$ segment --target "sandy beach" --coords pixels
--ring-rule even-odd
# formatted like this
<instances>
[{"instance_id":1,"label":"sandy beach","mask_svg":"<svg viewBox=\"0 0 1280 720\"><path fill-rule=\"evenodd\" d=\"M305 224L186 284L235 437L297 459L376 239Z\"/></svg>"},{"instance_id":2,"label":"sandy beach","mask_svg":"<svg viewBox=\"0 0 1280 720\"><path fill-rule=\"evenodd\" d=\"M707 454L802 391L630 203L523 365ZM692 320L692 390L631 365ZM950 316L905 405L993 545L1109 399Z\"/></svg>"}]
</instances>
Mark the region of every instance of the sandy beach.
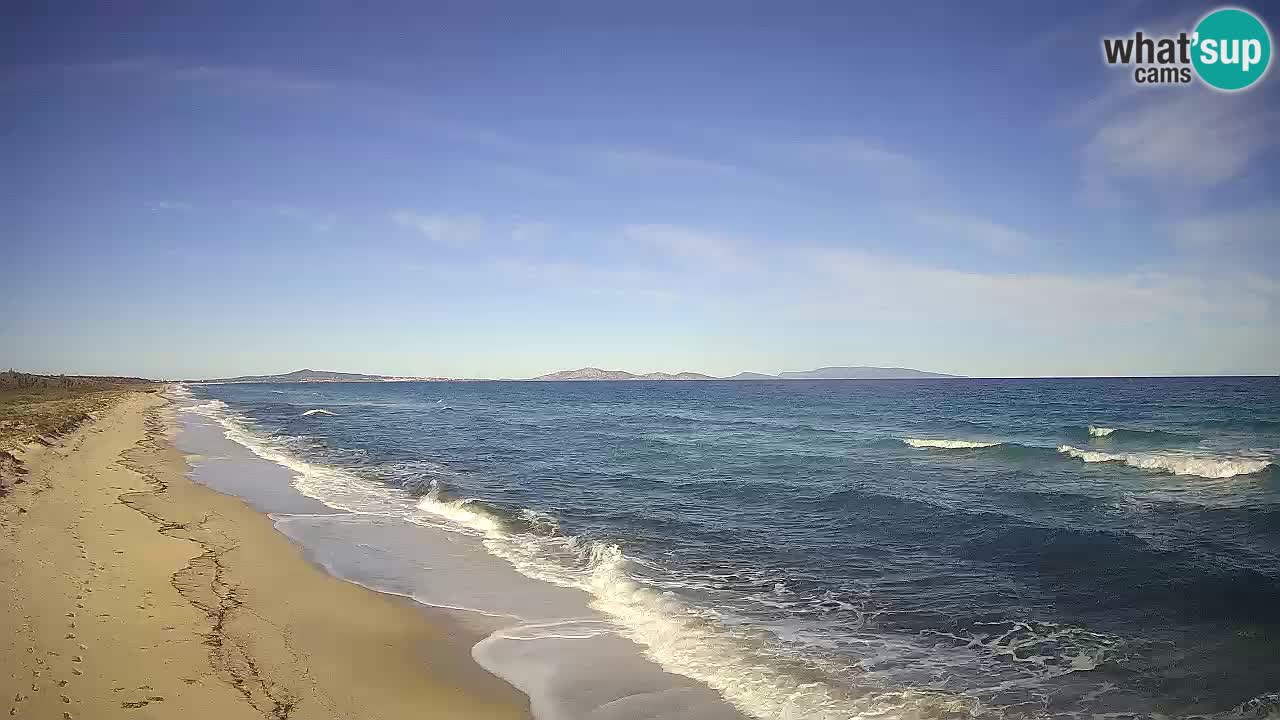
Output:
<instances>
[{"instance_id":1,"label":"sandy beach","mask_svg":"<svg viewBox=\"0 0 1280 720\"><path fill-rule=\"evenodd\" d=\"M186 478L187 462L166 440L166 401L159 393L130 392L51 446L26 446L16 453L28 472L0 501L0 587L9 607L0 617L0 692L10 716L22 718L186 717L191 718L528 718L527 698L475 664L469 653L478 636L412 603L335 579L310 563L261 513Z\"/></svg>"}]
</instances>

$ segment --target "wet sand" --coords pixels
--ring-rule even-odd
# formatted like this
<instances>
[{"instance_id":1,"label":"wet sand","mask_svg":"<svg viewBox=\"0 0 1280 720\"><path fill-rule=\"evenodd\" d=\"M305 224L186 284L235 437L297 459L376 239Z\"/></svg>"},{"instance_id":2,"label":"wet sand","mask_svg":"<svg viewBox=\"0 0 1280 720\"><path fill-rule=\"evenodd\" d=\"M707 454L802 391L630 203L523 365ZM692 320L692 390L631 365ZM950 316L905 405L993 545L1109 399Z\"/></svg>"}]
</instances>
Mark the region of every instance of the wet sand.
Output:
<instances>
[{"instance_id":1,"label":"wet sand","mask_svg":"<svg viewBox=\"0 0 1280 720\"><path fill-rule=\"evenodd\" d=\"M481 635L413 603L336 579L305 560L301 550L274 529L271 519L236 499L187 480L187 462L166 440L166 400L157 394L131 393L52 447L25 448L17 454L29 472L0 501L0 591L8 602L0 622L0 711L19 718L187 717L192 718L529 718L527 698L474 663L470 651Z\"/></svg>"}]
</instances>

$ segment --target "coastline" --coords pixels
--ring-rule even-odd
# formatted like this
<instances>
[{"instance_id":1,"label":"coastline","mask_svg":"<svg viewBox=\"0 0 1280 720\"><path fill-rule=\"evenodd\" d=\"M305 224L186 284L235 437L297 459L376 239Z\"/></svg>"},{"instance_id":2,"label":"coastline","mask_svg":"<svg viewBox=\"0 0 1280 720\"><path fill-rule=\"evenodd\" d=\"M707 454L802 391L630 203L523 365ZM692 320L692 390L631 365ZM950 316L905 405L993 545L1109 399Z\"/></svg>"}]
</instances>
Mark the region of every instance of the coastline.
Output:
<instances>
[{"instance_id":1,"label":"coastline","mask_svg":"<svg viewBox=\"0 0 1280 720\"><path fill-rule=\"evenodd\" d=\"M193 718L394 717L428 714L442 718L529 718L527 697L474 663L469 649L484 636L408 600L370 590L331 576L308 560L300 548L275 529L271 517L188 478L188 462L170 442L165 414L170 402L155 394L130 393L54 445L21 453L28 474L0 503L0 585L10 608L0 621L0 691L13 717L124 717L185 715Z\"/></svg>"},{"instance_id":2,"label":"coastline","mask_svg":"<svg viewBox=\"0 0 1280 720\"><path fill-rule=\"evenodd\" d=\"M679 717L691 720L744 720L744 716L708 684L666 668L597 605L599 599L577 579L545 575L556 567L529 565L494 521L467 509L462 501L442 500L434 494L418 497L327 464L307 461L276 440L262 436L231 413L221 400L195 399L180 390L171 395L177 399L174 444L188 457L193 481L241 499L271 519L275 529L295 543L309 560L332 576L428 608L433 619L442 615L469 630L470 655L481 667L524 693L534 718L630 718ZM598 577L613 589L628 594L629 580Z\"/></svg>"}]
</instances>

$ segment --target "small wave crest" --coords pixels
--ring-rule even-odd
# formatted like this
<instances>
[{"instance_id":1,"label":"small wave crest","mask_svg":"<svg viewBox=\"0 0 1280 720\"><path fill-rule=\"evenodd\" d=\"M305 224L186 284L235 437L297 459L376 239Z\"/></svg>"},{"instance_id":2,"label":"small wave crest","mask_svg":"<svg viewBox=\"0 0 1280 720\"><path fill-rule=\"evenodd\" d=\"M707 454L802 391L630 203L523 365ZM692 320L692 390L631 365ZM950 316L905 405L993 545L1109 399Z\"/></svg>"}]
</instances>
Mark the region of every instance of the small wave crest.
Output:
<instances>
[{"instance_id":1,"label":"small wave crest","mask_svg":"<svg viewBox=\"0 0 1280 720\"><path fill-rule=\"evenodd\" d=\"M1086 427L1088 437L1098 439L1125 440L1164 443L1171 443L1193 441L1198 437L1194 434L1147 428L1130 428L1095 425L1091 424ZM1076 432L1071 433L1075 436Z\"/></svg>"},{"instance_id":2,"label":"small wave crest","mask_svg":"<svg viewBox=\"0 0 1280 720\"><path fill-rule=\"evenodd\" d=\"M1058 446L1059 452L1087 463L1118 462L1132 467L1165 472L1177 475L1190 475L1214 479L1228 478L1239 475L1246 475L1260 472L1272 464L1270 460L1251 458L1198 455L1182 452L1148 453L1110 453L1080 449L1069 445Z\"/></svg>"},{"instance_id":3,"label":"small wave crest","mask_svg":"<svg viewBox=\"0 0 1280 720\"><path fill-rule=\"evenodd\" d=\"M335 416L337 414L325 409L310 409L302 413L302 416L323 415Z\"/></svg>"},{"instance_id":4,"label":"small wave crest","mask_svg":"<svg viewBox=\"0 0 1280 720\"><path fill-rule=\"evenodd\" d=\"M953 449L972 449L994 447L1003 444L999 442L988 442L951 439L936 439L904 438L903 442L911 447L920 448Z\"/></svg>"},{"instance_id":5,"label":"small wave crest","mask_svg":"<svg viewBox=\"0 0 1280 720\"><path fill-rule=\"evenodd\" d=\"M470 531L481 534L501 532L504 528L501 519L490 512L478 501L471 499L448 500L442 497L443 485L437 481L432 480L429 492L417 501L417 510L443 518Z\"/></svg>"}]
</instances>

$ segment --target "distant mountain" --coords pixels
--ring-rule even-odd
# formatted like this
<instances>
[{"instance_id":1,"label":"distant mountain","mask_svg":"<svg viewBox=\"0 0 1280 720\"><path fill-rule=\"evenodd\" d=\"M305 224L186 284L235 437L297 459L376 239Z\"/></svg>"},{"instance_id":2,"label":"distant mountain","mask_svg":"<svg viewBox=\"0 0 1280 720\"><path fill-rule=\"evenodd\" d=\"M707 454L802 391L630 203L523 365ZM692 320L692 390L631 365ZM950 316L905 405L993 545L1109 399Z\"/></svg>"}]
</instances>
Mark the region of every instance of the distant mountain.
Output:
<instances>
[{"instance_id":1,"label":"distant mountain","mask_svg":"<svg viewBox=\"0 0 1280 720\"><path fill-rule=\"evenodd\" d=\"M536 377L532 380L549 381L572 380L632 380L638 378L636 374L618 370L606 370L590 367L580 369L559 371Z\"/></svg>"},{"instance_id":2,"label":"distant mountain","mask_svg":"<svg viewBox=\"0 0 1280 720\"><path fill-rule=\"evenodd\" d=\"M560 371L540 376L532 379L540 381L590 381L613 380L668 380L672 381L695 380L716 380L711 376L698 373L684 372L674 374L658 372L643 374L637 374L619 370L605 370L593 367L580 368L582 369Z\"/></svg>"},{"instance_id":3,"label":"distant mountain","mask_svg":"<svg viewBox=\"0 0 1280 720\"><path fill-rule=\"evenodd\" d=\"M741 372L736 375L723 378L725 380L743 381L752 380L780 380L778 376L752 372Z\"/></svg>"},{"instance_id":4,"label":"distant mountain","mask_svg":"<svg viewBox=\"0 0 1280 720\"><path fill-rule=\"evenodd\" d=\"M808 371L789 371L780 373L779 377L786 380L803 379L910 379L933 378L956 378L961 376L929 372L906 368L890 368L857 366L855 367L826 367Z\"/></svg>"},{"instance_id":5,"label":"distant mountain","mask_svg":"<svg viewBox=\"0 0 1280 720\"><path fill-rule=\"evenodd\" d=\"M781 373L777 376L752 372L743 372L729 377L719 378L699 373L683 372L674 374L658 372L643 374L638 374L620 370L608 370L592 367L554 372L534 378L539 381L660 380L722 380L745 381L813 379L908 379L962 377L954 375L928 372L905 368L858 367L827 367L809 371L790 371Z\"/></svg>"},{"instance_id":6,"label":"distant mountain","mask_svg":"<svg viewBox=\"0 0 1280 720\"><path fill-rule=\"evenodd\" d=\"M692 380L718 380L715 377L699 373L689 372L682 372L674 374L655 372L638 376L636 379L643 380L673 380L677 381Z\"/></svg>"},{"instance_id":7,"label":"distant mountain","mask_svg":"<svg viewBox=\"0 0 1280 720\"><path fill-rule=\"evenodd\" d=\"M443 381L449 378L400 377L303 369L294 372L272 375L242 376L226 378L190 381L208 383L300 383L323 382L381 382L404 381Z\"/></svg>"}]
</instances>

